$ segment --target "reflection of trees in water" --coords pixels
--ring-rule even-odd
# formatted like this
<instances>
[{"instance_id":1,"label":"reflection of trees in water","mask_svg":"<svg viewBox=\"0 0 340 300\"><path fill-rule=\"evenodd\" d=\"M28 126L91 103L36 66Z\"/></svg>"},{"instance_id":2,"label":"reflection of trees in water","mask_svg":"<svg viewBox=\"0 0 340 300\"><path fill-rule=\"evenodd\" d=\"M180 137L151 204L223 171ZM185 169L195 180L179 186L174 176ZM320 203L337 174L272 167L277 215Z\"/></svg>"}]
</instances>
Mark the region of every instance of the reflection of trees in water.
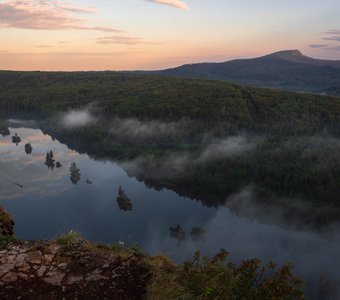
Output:
<instances>
[{"instance_id":1,"label":"reflection of trees in water","mask_svg":"<svg viewBox=\"0 0 340 300\"><path fill-rule=\"evenodd\" d=\"M17 134L16 132L14 136L12 136L12 142L18 146L18 145L21 141L21 139Z\"/></svg>"},{"instance_id":2,"label":"reflection of trees in water","mask_svg":"<svg viewBox=\"0 0 340 300\"><path fill-rule=\"evenodd\" d=\"M31 154L33 149L30 143L26 143L28 144L25 144L25 153L27 154Z\"/></svg>"},{"instance_id":3,"label":"reflection of trees in water","mask_svg":"<svg viewBox=\"0 0 340 300\"><path fill-rule=\"evenodd\" d=\"M340 298L335 298L335 295L340 295L340 292L339 281L331 280L333 279L329 276L330 275L325 273L320 275L318 282L318 291L317 289L318 298L316 299L338 299Z\"/></svg>"},{"instance_id":4,"label":"reflection of trees in water","mask_svg":"<svg viewBox=\"0 0 340 300\"><path fill-rule=\"evenodd\" d=\"M70 172L70 179L73 184L77 184L81 177L81 175L80 171L77 167L76 163L74 162L71 163Z\"/></svg>"},{"instance_id":5,"label":"reflection of trees in water","mask_svg":"<svg viewBox=\"0 0 340 300\"><path fill-rule=\"evenodd\" d=\"M10 135L10 132L8 128L6 127L4 127L0 126L0 136L1 134L4 138L5 137Z\"/></svg>"},{"instance_id":6,"label":"reflection of trees in water","mask_svg":"<svg viewBox=\"0 0 340 300\"><path fill-rule=\"evenodd\" d=\"M175 226L177 227L171 227L169 228L170 232L170 237L177 239L180 242L184 241L186 238L186 234L183 228L179 225ZM204 239L205 232L201 227L195 226L197 227L193 227L190 233L190 235L193 241L196 242L200 241Z\"/></svg>"},{"instance_id":7,"label":"reflection of trees in water","mask_svg":"<svg viewBox=\"0 0 340 300\"><path fill-rule=\"evenodd\" d=\"M180 241L180 242L185 240L186 236L185 232L180 225L175 226L177 227L171 227L169 228L170 232L170 237L175 238L179 241Z\"/></svg>"},{"instance_id":8,"label":"reflection of trees in water","mask_svg":"<svg viewBox=\"0 0 340 300\"><path fill-rule=\"evenodd\" d=\"M121 211L131 211L133 210L133 206L131 201L127 196L121 186L120 186L118 190L117 203Z\"/></svg>"},{"instance_id":9,"label":"reflection of trees in water","mask_svg":"<svg viewBox=\"0 0 340 300\"><path fill-rule=\"evenodd\" d=\"M55 166L55 160L53 158L53 152L52 150L48 152L47 152L45 160L45 164L48 168L49 169L53 170Z\"/></svg>"},{"instance_id":10,"label":"reflection of trees in water","mask_svg":"<svg viewBox=\"0 0 340 300\"><path fill-rule=\"evenodd\" d=\"M193 240L193 241L197 242L195 241L200 241L204 239L205 231L205 230L198 226L194 227L193 227L190 234Z\"/></svg>"}]
</instances>

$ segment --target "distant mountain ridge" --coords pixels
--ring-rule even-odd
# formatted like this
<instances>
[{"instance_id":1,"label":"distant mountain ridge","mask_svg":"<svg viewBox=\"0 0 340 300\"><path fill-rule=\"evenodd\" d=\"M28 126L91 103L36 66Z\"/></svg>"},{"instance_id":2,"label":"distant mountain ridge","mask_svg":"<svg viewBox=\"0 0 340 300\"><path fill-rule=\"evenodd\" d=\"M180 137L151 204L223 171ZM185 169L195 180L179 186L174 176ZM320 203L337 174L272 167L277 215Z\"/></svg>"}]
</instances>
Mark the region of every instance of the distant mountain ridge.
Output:
<instances>
[{"instance_id":1,"label":"distant mountain ridge","mask_svg":"<svg viewBox=\"0 0 340 300\"><path fill-rule=\"evenodd\" d=\"M298 50L284 50L260 57L248 59L238 59L220 63L205 63L189 64L169 69L142 73L150 73L174 77L197 78L220 80L224 80L240 84L283 89L294 91L311 92L318 92L336 86L340 86L340 60L329 60L315 59L304 55Z\"/></svg>"},{"instance_id":2,"label":"distant mountain ridge","mask_svg":"<svg viewBox=\"0 0 340 300\"><path fill-rule=\"evenodd\" d=\"M300 50L294 49L296 50L286 50L273 53L266 56L264 57L273 57L284 60L297 63L310 65L319 66L327 66L331 67L340 68L340 60L329 60L317 59L306 56L302 54Z\"/></svg>"}]
</instances>

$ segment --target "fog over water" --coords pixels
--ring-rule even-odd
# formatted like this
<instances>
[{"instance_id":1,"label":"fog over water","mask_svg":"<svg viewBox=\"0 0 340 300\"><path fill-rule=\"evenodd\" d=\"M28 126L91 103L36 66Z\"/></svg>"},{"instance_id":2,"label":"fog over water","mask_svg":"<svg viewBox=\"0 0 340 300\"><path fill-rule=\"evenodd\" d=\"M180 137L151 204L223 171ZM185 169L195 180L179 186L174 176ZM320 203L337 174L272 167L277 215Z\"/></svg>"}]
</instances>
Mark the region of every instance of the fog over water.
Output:
<instances>
[{"instance_id":1,"label":"fog over water","mask_svg":"<svg viewBox=\"0 0 340 300\"><path fill-rule=\"evenodd\" d=\"M114 162L108 161L97 161L71 150L38 129L22 128L10 128L11 135L4 137L0 136L0 203L15 219L15 234L18 238L29 239L46 239L71 230L79 231L84 237L94 241L109 243L124 241L126 245L138 244L147 252L153 254L165 253L177 261L188 260L197 249L208 255L214 255L221 247L229 251L233 262L238 263L242 260L257 257L267 262L272 260L280 264L290 262L294 264L294 273L302 276L306 284L307 299L340 299L340 265L338 257L340 250L340 228L338 224L329 225L326 235L302 228L293 229L280 224L261 222L262 215L250 219L242 216L242 211L256 211L251 187L245 187L226 200L226 205L218 208L204 207L201 202L179 196L175 192L165 189L159 191L148 187L134 178L128 176L125 170ZM219 152L221 147L226 147L231 151L251 148L254 142L245 137L233 137L229 141L217 142L215 146ZM116 201L118 189L121 186L131 201L132 210L126 210ZM230 203L242 203L238 215L230 208ZM15 132L21 137L21 142L17 145L11 141ZM25 143L31 143L33 149L31 154L25 154ZM48 165L46 154L53 150L53 158ZM207 148L210 156L217 152L211 147ZM185 236L178 233L178 228L185 232ZM57 161L63 166L57 168ZM130 123L123 126L132 128ZM147 136L150 131L143 129ZM70 166L75 163L76 169Z\"/></svg>"},{"instance_id":2,"label":"fog over water","mask_svg":"<svg viewBox=\"0 0 340 300\"><path fill-rule=\"evenodd\" d=\"M85 126L90 124L96 121L96 119L92 114L90 110L91 109L83 109L81 110L71 110L66 113L60 117L59 121L60 125L66 128L72 128Z\"/></svg>"}]
</instances>

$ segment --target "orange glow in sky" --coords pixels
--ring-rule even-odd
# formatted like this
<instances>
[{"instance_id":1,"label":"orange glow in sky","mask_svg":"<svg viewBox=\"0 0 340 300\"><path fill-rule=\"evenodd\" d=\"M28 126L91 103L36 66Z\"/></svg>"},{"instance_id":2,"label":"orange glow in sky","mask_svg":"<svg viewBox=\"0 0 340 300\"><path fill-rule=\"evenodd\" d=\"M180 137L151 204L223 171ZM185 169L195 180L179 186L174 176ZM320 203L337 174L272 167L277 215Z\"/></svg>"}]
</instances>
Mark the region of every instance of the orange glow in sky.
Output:
<instances>
[{"instance_id":1,"label":"orange glow in sky","mask_svg":"<svg viewBox=\"0 0 340 300\"><path fill-rule=\"evenodd\" d=\"M338 16L340 9L340 2L325 4L318 0L281 1L242 0L233 2L216 0L189 0L185 1L171 0L117 0L113 1L101 0L94 1L48 0L0 0L0 69L21 70L117 70L160 69L188 63L207 61L223 61L235 58L258 56L285 49L300 49L304 54L316 57L332 59L340 59L340 22Z\"/></svg>"}]
</instances>

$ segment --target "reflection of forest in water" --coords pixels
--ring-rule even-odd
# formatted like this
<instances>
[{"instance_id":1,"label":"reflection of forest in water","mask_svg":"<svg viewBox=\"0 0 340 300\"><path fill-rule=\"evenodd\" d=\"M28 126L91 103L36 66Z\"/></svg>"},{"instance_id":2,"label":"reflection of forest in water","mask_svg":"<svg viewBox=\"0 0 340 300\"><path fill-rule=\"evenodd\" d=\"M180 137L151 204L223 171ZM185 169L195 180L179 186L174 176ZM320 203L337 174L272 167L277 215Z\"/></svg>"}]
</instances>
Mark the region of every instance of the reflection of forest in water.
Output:
<instances>
[{"instance_id":1,"label":"reflection of forest in water","mask_svg":"<svg viewBox=\"0 0 340 300\"><path fill-rule=\"evenodd\" d=\"M11 142L19 148L19 145L22 143L23 139L17 131L19 131L22 129L20 127L16 128L16 127L11 130L5 122L0 120L0 135L4 138L11 136ZM42 162L48 169L48 170L52 171L56 168L59 169L63 167L63 165L60 161L55 159L53 150L47 150L45 158ZM81 174L80 170L77 166L76 162L71 162L69 165L70 180L73 184L77 184L81 179ZM31 155L35 154L34 151L34 147L39 147L39 141L35 144L28 139L24 145L23 149L26 155ZM15 178L13 179L3 174L2 173L2 177L13 184L19 186L23 188L23 185L16 182ZM92 184L92 180L88 179L86 181L87 184ZM55 139L51 136L52 141ZM61 156L60 159L64 159ZM18 123L21 124L21 122Z\"/></svg>"},{"instance_id":2,"label":"reflection of forest in water","mask_svg":"<svg viewBox=\"0 0 340 300\"><path fill-rule=\"evenodd\" d=\"M122 212L132 212L134 208L133 202L121 185L119 187L117 193L116 200L118 208ZM42 164L44 165L52 172L56 169L64 168L63 156L56 157L53 149L47 150ZM8 127L0 125L0 134L4 137L11 136L12 143L18 147L22 140L21 136L16 131L20 132L20 128L15 128L11 130ZM76 162L71 162L68 169L69 173L69 179L73 185L77 185L81 181L82 177L81 171ZM186 234L181 226L177 225L177 227L169 227L169 236L176 239L181 242L186 240ZM202 240L205 232L201 227L197 226L192 228L190 235L193 241L197 241ZM35 153L35 149L39 148L39 142L35 144L34 142L27 140L24 146L24 152L28 155L32 155ZM92 185L93 183L91 179L86 179L85 182L88 185ZM13 183L23 188L25 187L13 181ZM51 137L52 141L55 141L55 137ZM156 188L157 191L161 191L161 188ZM147 187L153 189L152 185Z\"/></svg>"},{"instance_id":3,"label":"reflection of forest in water","mask_svg":"<svg viewBox=\"0 0 340 300\"><path fill-rule=\"evenodd\" d=\"M5 137L10 135L10 132L8 128L4 126L1 126L0 124L0 136L1 134L4 138Z\"/></svg>"},{"instance_id":4,"label":"reflection of forest in water","mask_svg":"<svg viewBox=\"0 0 340 300\"><path fill-rule=\"evenodd\" d=\"M132 211L133 209L132 201L131 201L125 193L125 192L121 186L119 186L117 199L117 203L121 211Z\"/></svg>"},{"instance_id":5,"label":"reflection of forest in water","mask_svg":"<svg viewBox=\"0 0 340 300\"><path fill-rule=\"evenodd\" d=\"M44 164L46 165L48 169L52 171L55 167L59 169L63 166L60 162L55 160L54 158L54 154L52 150L51 150L46 153L45 161ZM77 184L80 181L81 177L80 169L77 166L75 162L72 162L69 169L70 173L70 180L73 184ZM25 146L25 152L27 155L32 154L33 148L31 143L26 143ZM16 132L12 138L12 142L18 146L21 141L21 138ZM8 128L1 128L0 132L3 136L4 137L10 135L10 132ZM87 183L91 183L91 181L87 179Z\"/></svg>"},{"instance_id":6,"label":"reflection of forest in water","mask_svg":"<svg viewBox=\"0 0 340 300\"><path fill-rule=\"evenodd\" d=\"M188 190L183 190L175 189L175 187L171 187L178 195L200 201L208 207L215 207L222 203L219 199L199 195ZM72 138L68 139L64 134L62 139L66 138L66 143L69 148L81 154L86 154L91 146L88 142L81 140ZM55 159L54 156L53 150L47 151L44 163L51 172L56 168L58 169L63 167L64 163ZM133 207L131 200L123 193L122 195L118 189L117 203L121 211L131 211ZM80 180L81 182L82 175L81 171L75 162L71 162L69 166L70 180L76 186ZM129 174L129 176L133 177L144 183L148 188L155 189L159 191L166 187L153 180L136 177L136 174ZM5 123L0 121L0 134L5 137L11 135L11 133ZM34 150L35 145L29 141L25 145L25 152L27 155L31 154ZM21 142L21 137L15 133L11 140L18 146ZM56 136L43 132L51 136L52 140L59 140L58 132L60 133L59 128L54 130ZM97 160L101 160L102 158L96 154L91 152L91 158ZM90 185L94 182L88 177L85 182ZM19 122L17 126L26 124L23 122ZM11 124L13 127L15 124Z\"/></svg>"},{"instance_id":7,"label":"reflection of forest in water","mask_svg":"<svg viewBox=\"0 0 340 300\"><path fill-rule=\"evenodd\" d=\"M191 237L192 241L196 242L204 240L205 230L198 226L192 228L189 235L187 235L184 229L179 225L176 226L169 228L169 237L176 239L179 243L186 240L187 236ZM116 202L121 212L129 212L133 211L133 204L131 199L127 195L124 189L120 185L117 192ZM61 161L55 159L53 149L46 152L44 164L52 172L55 168L59 169L63 167ZM81 179L82 175L80 170L78 167L76 162L71 162L69 169L69 177L72 184L76 185ZM31 142L29 142L24 145L25 153L28 155L32 154L34 148ZM10 131L7 127L0 127L0 134L4 137L12 135ZM12 141L17 147L21 142L21 137L15 132L12 137ZM92 180L86 179L86 184L91 185L93 184ZM155 188L160 191L162 189L157 187ZM53 136L51 140L55 140ZM153 188L152 184L149 188Z\"/></svg>"},{"instance_id":8,"label":"reflection of forest in water","mask_svg":"<svg viewBox=\"0 0 340 300\"><path fill-rule=\"evenodd\" d=\"M184 229L179 225L175 226L177 227L170 227L169 229L170 233L169 234L171 238L175 238L176 239L180 242L185 241L187 237L187 235ZM191 229L190 236L192 240L192 241L196 242L204 240L205 230L198 226L196 226Z\"/></svg>"},{"instance_id":9,"label":"reflection of forest in water","mask_svg":"<svg viewBox=\"0 0 340 300\"><path fill-rule=\"evenodd\" d=\"M16 217L17 228L19 237L35 238L46 230L48 239L59 233L77 229L91 239L110 243L121 240L129 244L137 243L151 253L165 252L180 260L188 258L194 251L199 249L210 255L221 247L225 248L237 257L242 259L256 257L284 262L291 261L297 266L297 271L313 280L322 273L330 273L331 280L336 281L337 272L334 268L334 253L338 253L339 248L337 239L331 243L308 233L281 230L279 226L268 226L237 216L224 207L214 208L204 207L199 203L179 196L160 186L154 189L152 184L147 186L130 177L114 163L91 159L86 155L81 155L48 136L37 130L37 138L31 138L31 135L24 135L24 129L1 129L0 143L6 141L1 146L9 148L7 156L14 159L9 163L2 161L2 165L15 170L5 175L11 180L14 192L21 191L15 196L19 201L4 201L0 202L11 209ZM21 140L17 147L12 138L16 131ZM305 259L306 253L314 258L307 260L313 263L306 269ZM28 192L32 186L37 188L30 196ZM41 198L41 202L35 200L36 195ZM31 177L25 182L20 182L26 177ZM114 172L120 172L120 177L115 176ZM22 166L25 171L20 174Z\"/></svg>"}]
</instances>

